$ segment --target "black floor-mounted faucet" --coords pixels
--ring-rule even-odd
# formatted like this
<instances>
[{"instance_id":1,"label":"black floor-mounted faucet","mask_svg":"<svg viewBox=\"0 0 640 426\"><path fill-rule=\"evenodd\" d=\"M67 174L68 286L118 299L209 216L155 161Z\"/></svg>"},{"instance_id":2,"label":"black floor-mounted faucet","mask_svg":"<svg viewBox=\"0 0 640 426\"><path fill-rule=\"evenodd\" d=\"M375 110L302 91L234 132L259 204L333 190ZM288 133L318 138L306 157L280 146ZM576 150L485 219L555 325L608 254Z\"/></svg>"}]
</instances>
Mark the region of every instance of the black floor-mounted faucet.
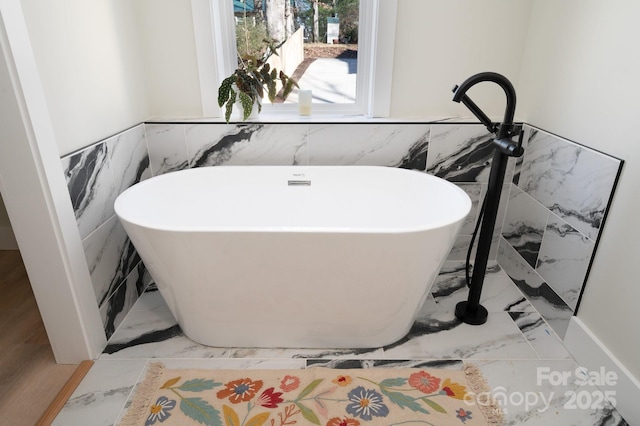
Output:
<instances>
[{"instance_id":1,"label":"black floor-mounted faucet","mask_svg":"<svg viewBox=\"0 0 640 426\"><path fill-rule=\"evenodd\" d=\"M522 156L521 137L516 144L511 138L521 133L521 127L513 124L516 102L516 95L513 86L507 78L494 72L484 72L471 76L458 86L453 87L454 96L453 101L464 104L486 127L490 132L497 135L493 141L495 149L488 184L488 189L467 255L467 275L469 268L469 261L478 226L481 225L472 277L467 283L470 289L467 301L459 302L456 306L455 314L457 318L466 323L474 325L484 324L488 317L488 312L480 303L482 288L488 260L507 163L509 157L517 157ZM507 104L503 121L499 123L493 123L466 94L469 89L480 82L494 82L502 87L506 95Z\"/></svg>"}]
</instances>

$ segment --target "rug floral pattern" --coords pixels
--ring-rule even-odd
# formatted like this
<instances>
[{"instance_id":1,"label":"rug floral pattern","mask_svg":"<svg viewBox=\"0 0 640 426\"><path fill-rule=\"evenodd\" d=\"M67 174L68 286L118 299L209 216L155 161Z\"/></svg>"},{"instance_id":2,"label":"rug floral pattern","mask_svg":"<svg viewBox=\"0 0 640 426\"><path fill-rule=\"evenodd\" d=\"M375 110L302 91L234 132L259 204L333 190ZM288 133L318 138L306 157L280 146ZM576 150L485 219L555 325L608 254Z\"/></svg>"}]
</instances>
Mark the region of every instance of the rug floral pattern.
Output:
<instances>
[{"instance_id":1,"label":"rug floral pattern","mask_svg":"<svg viewBox=\"0 0 640 426\"><path fill-rule=\"evenodd\" d=\"M164 370L156 381L152 394L147 395L146 409L132 424L149 426L158 425L259 426L320 425L324 426L399 425L411 424L438 425L490 425L467 382L464 371L409 369L387 369L334 370L322 368L303 370L247 370L241 371L209 370Z\"/></svg>"}]
</instances>

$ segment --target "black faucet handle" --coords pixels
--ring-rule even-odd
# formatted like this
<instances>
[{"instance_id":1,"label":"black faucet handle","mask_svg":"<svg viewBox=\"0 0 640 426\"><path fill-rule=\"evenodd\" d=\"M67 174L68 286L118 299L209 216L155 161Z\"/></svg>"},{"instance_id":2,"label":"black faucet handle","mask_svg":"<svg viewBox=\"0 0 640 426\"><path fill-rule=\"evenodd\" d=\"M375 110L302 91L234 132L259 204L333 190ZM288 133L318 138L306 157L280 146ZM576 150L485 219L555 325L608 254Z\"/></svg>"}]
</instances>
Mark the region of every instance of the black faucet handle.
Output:
<instances>
[{"instance_id":1,"label":"black faucet handle","mask_svg":"<svg viewBox=\"0 0 640 426\"><path fill-rule=\"evenodd\" d=\"M484 124L488 131L492 133L497 133L499 127L499 123L492 122L490 118L465 94L459 99L479 120L483 124ZM454 93L458 88L456 84L453 89Z\"/></svg>"},{"instance_id":2,"label":"black faucet handle","mask_svg":"<svg viewBox=\"0 0 640 426\"><path fill-rule=\"evenodd\" d=\"M523 155L524 151L519 143L515 143L509 138L497 139L497 138L493 140L493 143L498 150L504 154L510 157L519 157Z\"/></svg>"},{"instance_id":3,"label":"black faucet handle","mask_svg":"<svg viewBox=\"0 0 640 426\"><path fill-rule=\"evenodd\" d=\"M514 157L519 157L523 155L524 151L522 144L524 134L522 124L507 124L505 128L502 128L502 123L498 134L504 134L504 137L499 137L494 140L494 144L500 151L509 156ZM513 138L517 136L519 137L516 143Z\"/></svg>"},{"instance_id":4,"label":"black faucet handle","mask_svg":"<svg viewBox=\"0 0 640 426\"><path fill-rule=\"evenodd\" d=\"M502 137L507 138L513 138L513 137L521 135L522 131L522 124L509 124L497 123L497 126L500 131L504 132Z\"/></svg>"},{"instance_id":5,"label":"black faucet handle","mask_svg":"<svg viewBox=\"0 0 640 426\"><path fill-rule=\"evenodd\" d=\"M522 137L523 124L513 124L509 130L508 131L508 135L509 137L520 136L520 140Z\"/></svg>"}]
</instances>

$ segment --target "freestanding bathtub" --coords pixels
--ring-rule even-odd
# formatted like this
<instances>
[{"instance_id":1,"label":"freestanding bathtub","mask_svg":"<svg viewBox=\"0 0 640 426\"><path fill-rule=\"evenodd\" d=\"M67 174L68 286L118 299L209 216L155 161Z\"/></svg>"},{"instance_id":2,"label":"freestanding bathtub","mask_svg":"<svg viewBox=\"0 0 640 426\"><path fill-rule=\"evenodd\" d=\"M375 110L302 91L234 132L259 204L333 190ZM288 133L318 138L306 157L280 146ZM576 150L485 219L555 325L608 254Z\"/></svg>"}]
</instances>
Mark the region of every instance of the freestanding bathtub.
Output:
<instances>
[{"instance_id":1,"label":"freestanding bathtub","mask_svg":"<svg viewBox=\"0 0 640 426\"><path fill-rule=\"evenodd\" d=\"M208 346L237 347L283 347L346 348L379 347L397 341L409 331L471 207L469 196L455 185L425 173L395 168L359 166L219 166L190 169L154 177L129 188L116 199L115 211L184 333L193 340Z\"/></svg>"}]
</instances>

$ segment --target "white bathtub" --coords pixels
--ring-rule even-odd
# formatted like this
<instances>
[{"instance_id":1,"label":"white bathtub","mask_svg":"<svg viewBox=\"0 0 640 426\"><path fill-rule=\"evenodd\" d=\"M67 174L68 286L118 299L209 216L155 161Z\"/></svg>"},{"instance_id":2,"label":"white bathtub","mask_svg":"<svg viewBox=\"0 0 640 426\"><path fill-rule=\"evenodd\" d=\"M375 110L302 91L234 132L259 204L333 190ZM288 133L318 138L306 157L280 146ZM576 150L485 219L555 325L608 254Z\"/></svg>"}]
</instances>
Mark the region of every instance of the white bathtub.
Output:
<instances>
[{"instance_id":1,"label":"white bathtub","mask_svg":"<svg viewBox=\"0 0 640 426\"><path fill-rule=\"evenodd\" d=\"M181 328L189 338L205 345L228 347L293 347L338 348L380 347L402 338L409 330L458 234L461 224L470 211L471 203L466 193L451 183L425 173L385 167L345 166L333 167L221 166L185 170L155 177L133 186L117 198L115 210Z\"/></svg>"}]
</instances>

